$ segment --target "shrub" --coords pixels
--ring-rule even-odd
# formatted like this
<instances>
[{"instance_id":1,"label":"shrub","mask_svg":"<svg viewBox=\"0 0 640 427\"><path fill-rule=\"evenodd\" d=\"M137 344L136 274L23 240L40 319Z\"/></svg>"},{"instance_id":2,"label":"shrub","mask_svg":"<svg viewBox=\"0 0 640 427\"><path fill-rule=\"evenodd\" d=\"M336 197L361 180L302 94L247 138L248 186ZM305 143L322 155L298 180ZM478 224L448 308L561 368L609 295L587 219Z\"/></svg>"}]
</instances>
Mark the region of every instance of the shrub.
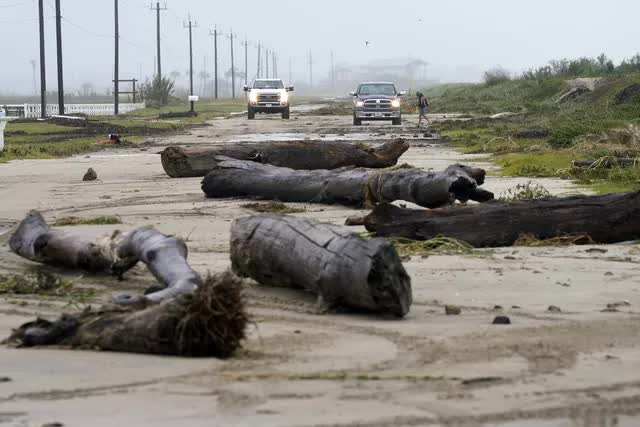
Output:
<instances>
[{"instance_id":1,"label":"shrub","mask_svg":"<svg viewBox=\"0 0 640 427\"><path fill-rule=\"evenodd\" d=\"M484 82L489 86L493 86L511 80L511 77L508 71L500 68L496 68L494 69L485 71L484 76Z\"/></svg>"},{"instance_id":2,"label":"shrub","mask_svg":"<svg viewBox=\"0 0 640 427\"><path fill-rule=\"evenodd\" d=\"M151 81L147 81L141 86L141 91L143 98L147 103L148 107L166 106L175 89L175 81L165 77L161 78L157 76Z\"/></svg>"}]
</instances>

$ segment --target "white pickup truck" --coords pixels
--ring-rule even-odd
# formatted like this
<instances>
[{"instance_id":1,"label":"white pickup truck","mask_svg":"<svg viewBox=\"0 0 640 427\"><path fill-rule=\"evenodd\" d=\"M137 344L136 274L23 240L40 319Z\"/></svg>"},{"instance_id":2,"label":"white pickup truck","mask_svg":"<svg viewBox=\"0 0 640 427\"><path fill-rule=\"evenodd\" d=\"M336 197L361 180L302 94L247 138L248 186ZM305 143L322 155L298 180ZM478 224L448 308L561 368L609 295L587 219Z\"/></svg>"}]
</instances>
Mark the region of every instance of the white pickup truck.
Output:
<instances>
[{"instance_id":1,"label":"white pickup truck","mask_svg":"<svg viewBox=\"0 0 640 427\"><path fill-rule=\"evenodd\" d=\"M293 86L285 87L284 82L280 79L256 79L251 86L245 86L243 91L248 92L248 120L254 119L256 113L273 114L281 114L283 119L289 119L290 113L289 92L295 91Z\"/></svg>"}]
</instances>

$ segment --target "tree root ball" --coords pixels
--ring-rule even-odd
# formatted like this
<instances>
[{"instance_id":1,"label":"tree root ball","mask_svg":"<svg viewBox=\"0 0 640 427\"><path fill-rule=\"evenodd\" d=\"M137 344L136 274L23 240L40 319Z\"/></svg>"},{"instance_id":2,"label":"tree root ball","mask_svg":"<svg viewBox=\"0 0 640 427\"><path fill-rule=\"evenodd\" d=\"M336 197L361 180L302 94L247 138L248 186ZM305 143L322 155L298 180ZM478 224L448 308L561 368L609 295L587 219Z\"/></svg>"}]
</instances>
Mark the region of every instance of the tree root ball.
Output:
<instances>
[{"instance_id":1,"label":"tree root ball","mask_svg":"<svg viewBox=\"0 0 640 427\"><path fill-rule=\"evenodd\" d=\"M97 310L88 309L77 315L64 315L52 322L42 319L22 325L7 339L6 343L19 347L27 347L56 345L112 351L170 355L189 357L208 357L229 358L241 346L249 319L246 308L242 279L228 271L207 278L206 282L193 293L179 296L157 304L145 303L130 307L110 305Z\"/></svg>"}]
</instances>

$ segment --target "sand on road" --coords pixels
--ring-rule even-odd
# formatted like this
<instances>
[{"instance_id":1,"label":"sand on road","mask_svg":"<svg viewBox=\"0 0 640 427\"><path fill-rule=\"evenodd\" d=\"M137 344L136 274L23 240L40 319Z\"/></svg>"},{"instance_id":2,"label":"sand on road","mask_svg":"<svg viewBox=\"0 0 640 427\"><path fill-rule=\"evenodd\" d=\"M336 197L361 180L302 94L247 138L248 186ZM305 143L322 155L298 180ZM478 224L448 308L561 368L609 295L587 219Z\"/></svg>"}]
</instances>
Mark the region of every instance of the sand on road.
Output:
<instances>
[{"instance_id":1,"label":"sand on road","mask_svg":"<svg viewBox=\"0 0 640 427\"><path fill-rule=\"evenodd\" d=\"M406 426L429 425L466 426L635 426L640 424L640 363L638 247L630 244L593 247L504 248L471 255L412 257L404 263L413 280L414 305L406 320L388 320L365 315L321 314L312 296L300 292L252 286L248 291L253 324L243 350L231 361L201 360L52 349L27 351L0 347L0 376L11 380L0 384L0 425L27 426L56 422L69 426ZM149 224L166 233L188 238L191 264L202 273L229 268L229 233L232 220L251 213L240 199L209 200L204 198L199 179L169 179L163 172L158 154L168 144L188 145L290 139L347 139L353 141L379 141L401 136L415 143L401 160L419 167L440 169L456 161L491 168L476 156L464 156L441 144L429 144L410 122L400 127L378 124L354 128L347 116L314 116L308 112L285 121L272 118L215 120L184 135L163 138L141 149L111 151L63 159L14 161L0 166L0 273L21 273L35 266L9 252L6 242L10 228L31 209L39 209L49 221L68 216L118 215L122 226L73 226L74 232L94 235ZM0 294L0 338L8 335L13 328L37 315L51 317L76 308L63 305L59 300ZM114 292L142 292L154 279L143 269L135 269L124 283L52 270L100 290L93 303L106 302ZM301 216L339 224L363 212L343 207L303 203ZM527 180L491 177L484 187L499 194ZM537 180L554 194L580 191L565 180ZM97 171L99 180L85 184L81 179L89 166ZM511 317L512 326L490 325L497 314ZM445 316L444 304L461 306L461 316ZM625 301L616 312L602 312L608 304ZM552 305L562 308L560 313L546 310Z\"/></svg>"}]
</instances>

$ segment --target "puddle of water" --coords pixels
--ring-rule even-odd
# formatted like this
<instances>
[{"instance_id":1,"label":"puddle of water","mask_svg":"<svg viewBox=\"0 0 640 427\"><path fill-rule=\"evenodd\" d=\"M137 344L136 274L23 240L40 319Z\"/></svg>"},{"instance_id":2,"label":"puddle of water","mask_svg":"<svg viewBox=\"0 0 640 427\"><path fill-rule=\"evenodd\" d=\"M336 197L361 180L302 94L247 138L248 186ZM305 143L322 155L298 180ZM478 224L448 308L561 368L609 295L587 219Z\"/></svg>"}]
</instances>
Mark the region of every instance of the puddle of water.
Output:
<instances>
[{"instance_id":1,"label":"puddle of water","mask_svg":"<svg viewBox=\"0 0 640 427\"><path fill-rule=\"evenodd\" d=\"M322 108L329 107L329 104L310 104L306 105L302 105L292 106L291 109L292 112L310 112L322 109Z\"/></svg>"}]
</instances>

